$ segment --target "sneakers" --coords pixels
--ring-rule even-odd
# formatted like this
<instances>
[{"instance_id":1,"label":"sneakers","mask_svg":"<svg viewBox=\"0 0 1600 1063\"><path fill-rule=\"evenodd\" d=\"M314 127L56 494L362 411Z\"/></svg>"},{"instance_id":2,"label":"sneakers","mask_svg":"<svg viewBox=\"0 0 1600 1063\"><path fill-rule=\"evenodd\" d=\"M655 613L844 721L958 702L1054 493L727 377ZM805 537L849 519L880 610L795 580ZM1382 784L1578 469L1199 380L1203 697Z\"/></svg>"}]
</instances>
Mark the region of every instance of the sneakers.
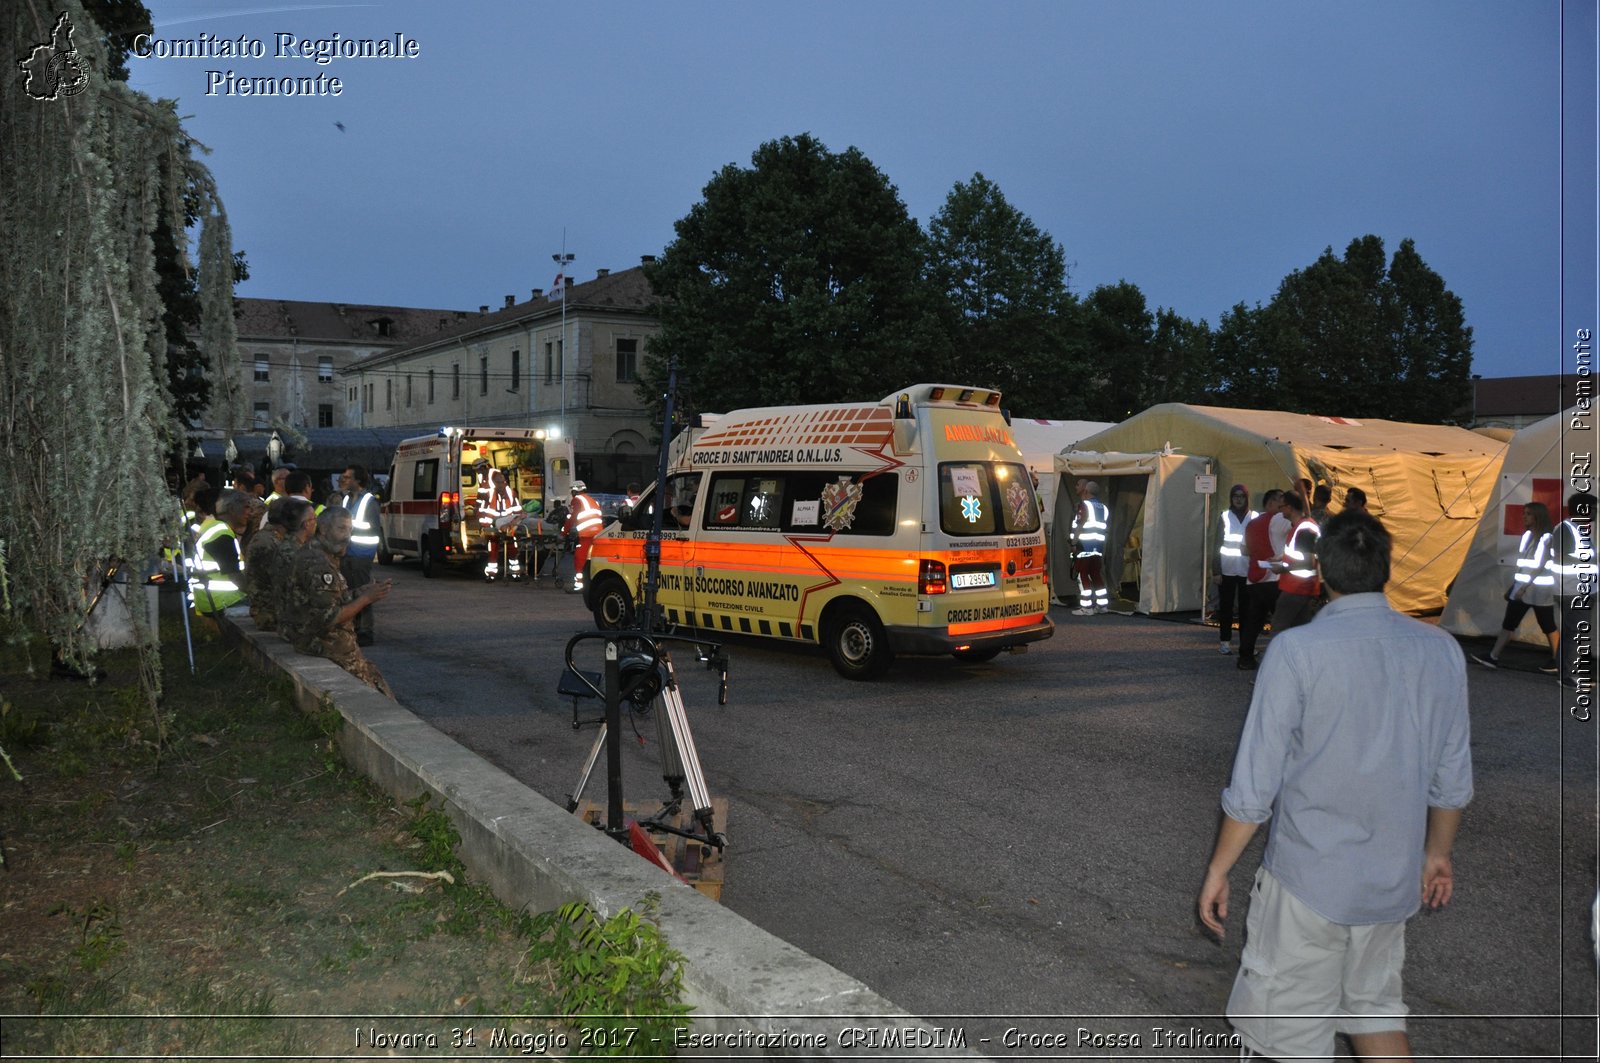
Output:
<instances>
[{"instance_id":1,"label":"sneakers","mask_svg":"<svg viewBox=\"0 0 1600 1063\"><path fill-rule=\"evenodd\" d=\"M1219 642L1218 647L1220 655L1229 655L1231 652L1231 644L1228 642Z\"/></svg>"},{"instance_id":2,"label":"sneakers","mask_svg":"<svg viewBox=\"0 0 1600 1063\"><path fill-rule=\"evenodd\" d=\"M1109 606L1097 606L1094 611L1097 614L1106 614L1110 612Z\"/></svg>"},{"instance_id":3,"label":"sneakers","mask_svg":"<svg viewBox=\"0 0 1600 1063\"><path fill-rule=\"evenodd\" d=\"M1561 671L1558 661L1552 658L1539 666L1539 671L1546 674L1555 675L1559 675Z\"/></svg>"},{"instance_id":4,"label":"sneakers","mask_svg":"<svg viewBox=\"0 0 1600 1063\"><path fill-rule=\"evenodd\" d=\"M1090 616L1095 614L1095 610L1091 608L1080 607L1072 610L1070 615L1079 616Z\"/></svg>"},{"instance_id":5,"label":"sneakers","mask_svg":"<svg viewBox=\"0 0 1600 1063\"><path fill-rule=\"evenodd\" d=\"M1240 656L1236 664L1236 669L1247 671L1258 669L1258 662L1256 658L1252 656L1250 657Z\"/></svg>"},{"instance_id":6,"label":"sneakers","mask_svg":"<svg viewBox=\"0 0 1600 1063\"><path fill-rule=\"evenodd\" d=\"M1471 654L1470 659L1475 663L1492 670L1498 669L1499 663L1497 659L1489 654Z\"/></svg>"}]
</instances>

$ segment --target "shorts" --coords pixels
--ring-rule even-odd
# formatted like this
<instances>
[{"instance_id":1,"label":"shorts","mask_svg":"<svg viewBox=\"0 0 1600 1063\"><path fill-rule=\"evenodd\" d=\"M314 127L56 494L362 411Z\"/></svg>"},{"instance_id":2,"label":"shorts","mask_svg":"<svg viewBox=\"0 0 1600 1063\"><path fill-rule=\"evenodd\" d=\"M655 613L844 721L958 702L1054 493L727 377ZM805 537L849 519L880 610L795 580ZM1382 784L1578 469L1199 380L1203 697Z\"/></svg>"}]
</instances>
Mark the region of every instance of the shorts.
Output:
<instances>
[{"instance_id":1,"label":"shorts","mask_svg":"<svg viewBox=\"0 0 1600 1063\"><path fill-rule=\"evenodd\" d=\"M1553 605L1533 605L1521 600L1508 600L1501 626L1502 631L1515 631L1519 626L1530 609L1534 612L1537 624L1542 632L1547 636L1557 631L1558 627L1555 620Z\"/></svg>"},{"instance_id":2,"label":"shorts","mask_svg":"<svg viewBox=\"0 0 1600 1063\"><path fill-rule=\"evenodd\" d=\"M1247 935L1239 972L1226 1008L1228 1018L1250 1050L1274 1058L1333 1060L1336 1032L1356 1035L1404 1031L1407 1010L1401 998L1401 971L1404 960L1404 922L1351 926L1334 923L1317 914L1283 887L1264 867L1257 872L1247 919Z\"/></svg>"}]
</instances>

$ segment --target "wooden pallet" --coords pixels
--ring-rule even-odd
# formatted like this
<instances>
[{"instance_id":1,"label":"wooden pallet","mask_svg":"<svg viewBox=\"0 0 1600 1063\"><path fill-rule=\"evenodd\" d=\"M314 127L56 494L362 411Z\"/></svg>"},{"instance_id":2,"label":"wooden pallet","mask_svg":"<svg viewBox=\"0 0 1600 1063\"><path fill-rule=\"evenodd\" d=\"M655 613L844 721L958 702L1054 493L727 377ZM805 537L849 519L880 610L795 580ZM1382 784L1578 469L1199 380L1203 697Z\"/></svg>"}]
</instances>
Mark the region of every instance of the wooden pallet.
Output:
<instances>
[{"instance_id":1,"label":"wooden pallet","mask_svg":"<svg viewBox=\"0 0 1600 1063\"><path fill-rule=\"evenodd\" d=\"M679 877L698 891L720 903L725 871L725 851L679 835L662 832L651 832L650 836L661 854ZM578 811L579 818L592 826L603 829L607 818L606 804L586 800ZM728 805L727 799L712 797L713 824L717 832L727 835ZM633 802L623 802L624 820L637 821L654 816L660 806L641 807ZM685 807L670 823L675 826L688 829L695 826L692 812Z\"/></svg>"}]
</instances>

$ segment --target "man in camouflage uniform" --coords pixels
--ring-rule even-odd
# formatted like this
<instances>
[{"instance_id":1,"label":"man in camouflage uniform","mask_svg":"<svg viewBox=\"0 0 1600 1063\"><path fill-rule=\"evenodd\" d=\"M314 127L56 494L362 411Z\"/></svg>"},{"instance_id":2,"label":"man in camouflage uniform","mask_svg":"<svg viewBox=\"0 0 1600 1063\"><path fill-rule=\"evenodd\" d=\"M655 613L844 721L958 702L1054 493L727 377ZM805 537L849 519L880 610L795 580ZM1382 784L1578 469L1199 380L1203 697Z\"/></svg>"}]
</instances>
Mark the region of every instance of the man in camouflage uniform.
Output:
<instances>
[{"instance_id":1,"label":"man in camouflage uniform","mask_svg":"<svg viewBox=\"0 0 1600 1063\"><path fill-rule=\"evenodd\" d=\"M352 595L340 570L340 561L349 546L353 520L348 509L329 507L318 519L316 536L296 553L278 616L279 631L299 652L325 657L386 696L395 696L375 666L365 658L357 644L353 621L361 611L389 594L393 580L369 583Z\"/></svg>"},{"instance_id":2,"label":"man in camouflage uniform","mask_svg":"<svg viewBox=\"0 0 1600 1063\"><path fill-rule=\"evenodd\" d=\"M282 588L288 579L293 556L316 531L316 519L311 505L302 498L283 496L268 506L268 522L265 528L252 536L245 554L244 580L250 599L250 614L261 631L275 630Z\"/></svg>"}]
</instances>

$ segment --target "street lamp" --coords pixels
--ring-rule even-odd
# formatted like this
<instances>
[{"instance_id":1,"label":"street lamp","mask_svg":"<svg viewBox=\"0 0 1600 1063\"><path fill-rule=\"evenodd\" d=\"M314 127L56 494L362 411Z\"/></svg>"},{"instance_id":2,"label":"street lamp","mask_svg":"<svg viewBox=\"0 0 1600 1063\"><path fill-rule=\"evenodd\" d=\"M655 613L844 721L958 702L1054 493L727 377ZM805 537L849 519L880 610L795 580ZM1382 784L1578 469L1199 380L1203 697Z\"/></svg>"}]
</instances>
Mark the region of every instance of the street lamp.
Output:
<instances>
[{"instance_id":1,"label":"street lamp","mask_svg":"<svg viewBox=\"0 0 1600 1063\"><path fill-rule=\"evenodd\" d=\"M561 425L564 435L565 421L566 389L566 360L565 355L567 291L570 279L567 275L568 268L575 258L575 254L564 251L552 255L553 260L558 264L559 269L561 308L561 338L559 344L561 367L560 394L560 415Z\"/></svg>"}]
</instances>

